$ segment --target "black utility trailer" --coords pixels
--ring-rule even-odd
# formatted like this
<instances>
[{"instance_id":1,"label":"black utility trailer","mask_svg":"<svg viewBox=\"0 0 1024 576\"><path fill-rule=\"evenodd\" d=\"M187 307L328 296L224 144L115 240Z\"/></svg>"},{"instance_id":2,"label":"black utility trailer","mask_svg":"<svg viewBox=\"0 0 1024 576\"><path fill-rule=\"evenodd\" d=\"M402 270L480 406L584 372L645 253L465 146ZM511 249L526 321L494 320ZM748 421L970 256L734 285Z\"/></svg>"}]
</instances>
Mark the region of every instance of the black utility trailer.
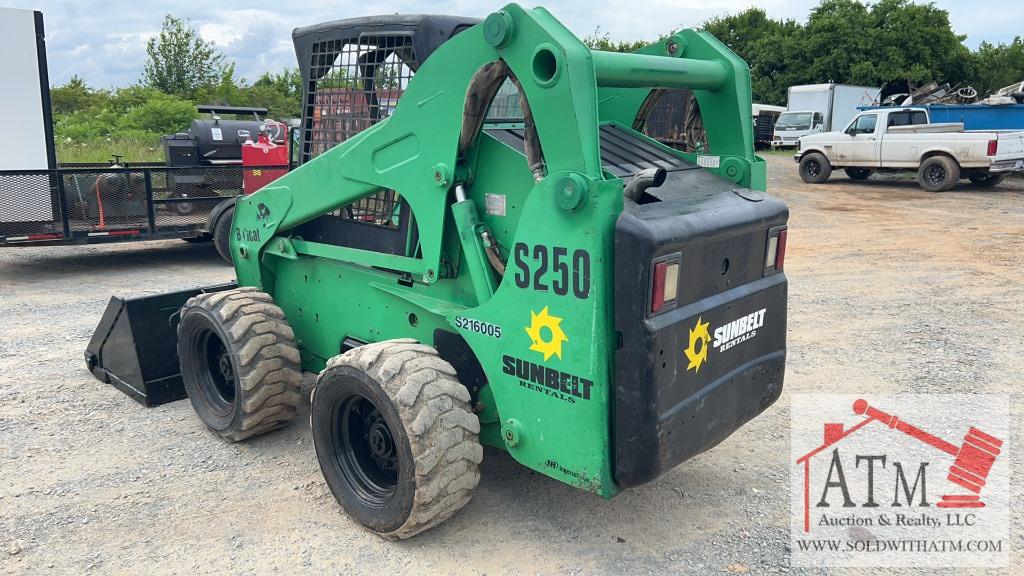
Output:
<instances>
[{"instance_id":1,"label":"black utility trailer","mask_svg":"<svg viewBox=\"0 0 1024 576\"><path fill-rule=\"evenodd\" d=\"M71 245L178 238L197 241L210 239L222 218L229 215L235 199L242 194L241 183L244 170L281 170L281 166L245 166L240 165L172 167L156 163L125 163L121 164L70 164L47 170L0 170L0 246L53 245ZM199 188L192 183L197 180L219 184Z\"/></svg>"},{"instance_id":2,"label":"black utility trailer","mask_svg":"<svg viewBox=\"0 0 1024 576\"><path fill-rule=\"evenodd\" d=\"M287 165L243 166L242 153L243 143L257 140L261 132L270 130L274 141L287 143L295 133L283 124L266 120L266 108L199 105L196 110L211 117L192 120L188 131L162 137L165 162L138 163L122 162L118 156L109 163L87 163L57 164L49 111L48 87L43 83L42 109L48 114L42 127L46 133L47 168L0 170L0 247L36 245L71 245L178 238L190 241L213 240L220 254L228 260L228 235L235 199L244 193L246 173L265 183L265 174L277 174L292 167L291 156ZM232 115L237 119L222 119L220 115Z\"/></svg>"}]
</instances>

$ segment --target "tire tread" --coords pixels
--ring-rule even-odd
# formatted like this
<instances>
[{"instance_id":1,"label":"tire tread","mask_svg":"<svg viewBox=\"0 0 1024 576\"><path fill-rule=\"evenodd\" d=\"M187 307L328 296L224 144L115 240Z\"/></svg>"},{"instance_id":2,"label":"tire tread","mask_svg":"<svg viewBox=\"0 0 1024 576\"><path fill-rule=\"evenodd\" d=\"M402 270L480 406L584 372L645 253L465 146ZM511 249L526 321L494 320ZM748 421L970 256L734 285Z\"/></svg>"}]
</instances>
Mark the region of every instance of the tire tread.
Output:
<instances>
[{"instance_id":1,"label":"tire tread","mask_svg":"<svg viewBox=\"0 0 1024 576\"><path fill-rule=\"evenodd\" d=\"M300 355L294 340L294 332L285 319L283 311L273 303L272 296L253 287L240 287L232 290L201 294L189 299L183 308L183 315L192 307L204 308L213 318L217 318L230 341L225 343L235 352L237 377L242 398L238 405L240 414L226 430L213 430L227 441L237 442L282 427L294 418L301 396L301 378Z\"/></svg>"},{"instance_id":2,"label":"tire tread","mask_svg":"<svg viewBox=\"0 0 1024 576\"><path fill-rule=\"evenodd\" d=\"M468 390L456 380L456 370L439 356L434 348L409 339L398 339L365 345L330 359L323 373L344 366L362 370L380 384L398 412L411 446L415 465L415 490L412 509L403 525L390 532L380 534L391 541L409 538L446 520L467 504L480 479L479 465L484 454L478 436L480 429L479 421L470 408Z\"/></svg>"}]
</instances>

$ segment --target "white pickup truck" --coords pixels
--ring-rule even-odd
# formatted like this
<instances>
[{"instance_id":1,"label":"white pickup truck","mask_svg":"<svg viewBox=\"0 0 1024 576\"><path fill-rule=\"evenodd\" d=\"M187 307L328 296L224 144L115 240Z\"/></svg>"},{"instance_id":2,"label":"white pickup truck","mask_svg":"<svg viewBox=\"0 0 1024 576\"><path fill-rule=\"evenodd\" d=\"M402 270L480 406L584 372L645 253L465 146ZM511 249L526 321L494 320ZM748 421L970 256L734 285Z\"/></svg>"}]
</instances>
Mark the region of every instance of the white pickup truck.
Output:
<instances>
[{"instance_id":1,"label":"white pickup truck","mask_svg":"<svg viewBox=\"0 0 1024 576\"><path fill-rule=\"evenodd\" d=\"M1024 131L965 131L960 123L930 124L927 110L920 108L869 109L855 116L843 130L805 136L801 138L795 158L801 178L808 183L826 182L834 168L843 168L852 180L865 180L874 172L916 171L918 183L927 191L938 192L952 189L962 177L979 187L989 187L1000 184L1010 172L1024 172Z\"/></svg>"}]
</instances>

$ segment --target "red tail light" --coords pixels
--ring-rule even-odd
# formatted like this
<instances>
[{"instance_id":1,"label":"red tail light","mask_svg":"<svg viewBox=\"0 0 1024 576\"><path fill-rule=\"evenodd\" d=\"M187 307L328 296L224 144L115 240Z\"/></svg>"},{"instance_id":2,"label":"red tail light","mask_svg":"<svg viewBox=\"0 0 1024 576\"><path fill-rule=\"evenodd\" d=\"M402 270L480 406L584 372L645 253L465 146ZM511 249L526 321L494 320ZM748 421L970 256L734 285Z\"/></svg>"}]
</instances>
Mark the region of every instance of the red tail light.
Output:
<instances>
[{"instance_id":1,"label":"red tail light","mask_svg":"<svg viewBox=\"0 0 1024 576\"><path fill-rule=\"evenodd\" d=\"M651 313L657 313L663 308L664 304L665 281L667 268L667 262L662 261L655 264L651 300Z\"/></svg>"},{"instance_id":2,"label":"red tail light","mask_svg":"<svg viewBox=\"0 0 1024 576\"><path fill-rule=\"evenodd\" d=\"M780 271L784 269L784 264L787 241L787 230L781 230L778 235L778 242L775 263L775 268Z\"/></svg>"},{"instance_id":3,"label":"red tail light","mask_svg":"<svg viewBox=\"0 0 1024 576\"><path fill-rule=\"evenodd\" d=\"M987 156L995 156L997 152L998 145L998 141L995 139L988 141L987 150Z\"/></svg>"},{"instance_id":4,"label":"red tail light","mask_svg":"<svg viewBox=\"0 0 1024 576\"><path fill-rule=\"evenodd\" d=\"M787 228L769 230L767 246L765 257L765 273L772 272L782 271L784 267L785 254L787 241Z\"/></svg>"},{"instance_id":5,"label":"red tail light","mask_svg":"<svg viewBox=\"0 0 1024 576\"><path fill-rule=\"evenodd\" d=\"M650 314L656 314L669 307L674 307L677 296L678 288L680 261L678 255L674 258L655 262L653 266L650 308Z\"/></svg>"}]
</instances>

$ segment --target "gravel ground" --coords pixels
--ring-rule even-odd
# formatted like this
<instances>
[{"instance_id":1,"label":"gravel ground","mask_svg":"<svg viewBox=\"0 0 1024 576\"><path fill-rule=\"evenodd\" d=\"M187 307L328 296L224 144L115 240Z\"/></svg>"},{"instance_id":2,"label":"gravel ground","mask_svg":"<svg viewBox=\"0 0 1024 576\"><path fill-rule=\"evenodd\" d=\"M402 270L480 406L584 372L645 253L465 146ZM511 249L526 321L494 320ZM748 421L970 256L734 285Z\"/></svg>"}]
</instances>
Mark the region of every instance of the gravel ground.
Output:
<instances>
[{"instance_id":1,"label":"gravel ground","mask_svg":"<svg viewBox=\"0 0 1024 576\"><path fill-rule=\"evenodd\" d=\"M407 542L389 543L359 528L343 515L324 484L311 447L307 404L289 428L239 445L227 445L205 431L185 401L147 410L95 379L84 368L82 352L110 294L137 295L230 280L233 275L209 245L196 246L177 241L101 247L32 248L0 251L0 528L0 573L27 574L485 573L550 574L788 573L789 396L794 393L1017 392L1024 369L1024 182L1012 180L996 191L977 191L967 186L939 195L923 192L910 180L888 178L855 183L837 174L828 185L810 186L799 181L789 157L769 155L770 191L787 200L792 212L786 268L790 278L789 357L785 390L779 403L716 448L647 485L606 502L520 467L502 452L486 450L480 486L472 502L452 520ZM1021 508L1013 512L1012 565L1021 567ZM1015 394L1010 417L1019 423L1023 405ZM1020 479L1020 452L1011 450L1013 473ZM1022 502L1021 488L1013 487L1010 501Z\"/></svg>"}]
</instances>

